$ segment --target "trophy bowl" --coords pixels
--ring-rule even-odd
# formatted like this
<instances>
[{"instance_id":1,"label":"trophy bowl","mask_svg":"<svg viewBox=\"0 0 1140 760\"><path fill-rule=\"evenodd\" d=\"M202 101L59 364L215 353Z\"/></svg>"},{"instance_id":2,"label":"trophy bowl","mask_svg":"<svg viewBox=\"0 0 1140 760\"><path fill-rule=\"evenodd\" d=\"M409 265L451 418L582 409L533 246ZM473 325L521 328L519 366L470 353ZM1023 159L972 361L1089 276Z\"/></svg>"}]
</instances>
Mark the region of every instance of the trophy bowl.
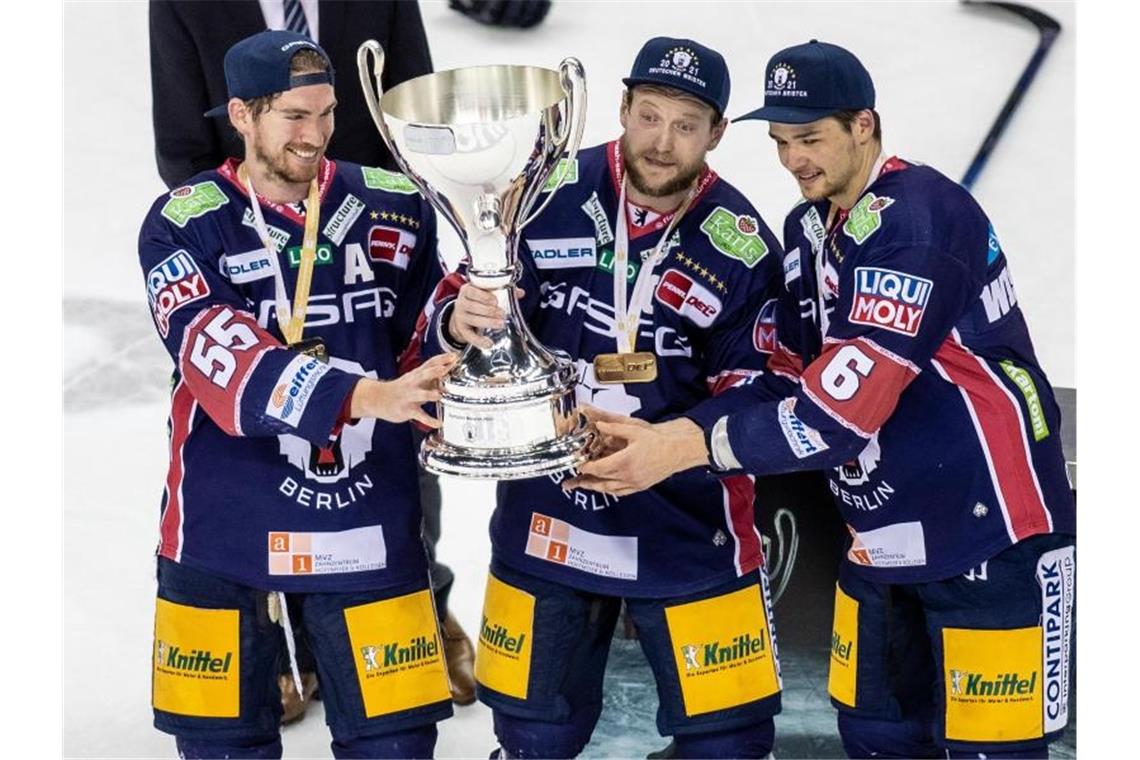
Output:
<instances>
[{"instance_id":1,"label":"trophy bowl","mask_svg":"<svg viewBox=\"0 0 1140 760\"><path fill-rule=\"evenodd\" d=\"M453 370L444 378L437 414L442 426L425 439L419 460L431 473L502 480L534 477L569 469L585 462L594 433L576 406L574 389L577 378L576 368L541 345L526 326L513 290L519 276L518 249L520 231L550 203L560 181L545 187L562 159L572 162L581 141L585 111L585 77L581 64L573 57L563 60L558 71L530 66L479 66L439 72L409 80L384 93L380 81L385 56L379 43L369 40L358 49L358 66L366 100L382 139L405 174L457 232L467 254L469 282L494 294L506 316L504 328L484 331L492 347L467 346Z\"/></svg>"}]
</instances>

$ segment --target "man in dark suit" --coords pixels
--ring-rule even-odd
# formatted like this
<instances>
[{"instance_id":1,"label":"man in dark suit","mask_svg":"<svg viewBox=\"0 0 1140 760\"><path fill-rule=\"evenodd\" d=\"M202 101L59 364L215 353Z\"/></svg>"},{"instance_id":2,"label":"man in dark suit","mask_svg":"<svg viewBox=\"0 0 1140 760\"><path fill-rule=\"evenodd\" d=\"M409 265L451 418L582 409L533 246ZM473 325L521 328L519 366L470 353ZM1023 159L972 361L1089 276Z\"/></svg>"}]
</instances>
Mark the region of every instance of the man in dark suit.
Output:
<instances>
[{"instance_id":1,"label":"man in dark suit","mask_svg":"<svg viewBox=\"0 0 1140 760\"><path fill-rule=\"evenodd\" d=\"M269 25L260 3L253 0L152 0L149 13L153 114L158 171L166 185L173 188L200 171L216 168L227 156L241 157L242 143L226 119L204 119L201 114L228 98L222 60L231 45ZM382 82L385 89L432 71L432 63L418 3L399 0L342 1L320 0L316 28L311 23L307 34L327 51L337 75L335 86L337 101L335 132L327 152L330 156L365 165L396 168L383 145L368 112L356 73L356 50L365 39L377 39L388 54Z\"/></svg>"},{"instance_id":2,"label":"man in dark suit","mask_svg":"<svg viewBox=\"0 0 1140 760\"><path fill-rule=\"evenodd\" d=\"M229 99L224 69L224 53L235 43L265 28L295 30L312 38L328 53L335 71L336 127L327 152L330 157L370 166L397 167L384 146L369 113L357 76L356 52L361 43L371 38L380 42L387 54L382 80L385 91L408 79L432 72L432 63L418 3L406 0L150 0L149 15L153 118L157 167L164 184L173 189L201 171L216 168L228 157L244 157L244 144L226 118L204 118L204 112ZM447 598L454 577L449 567L435 560L435 547L440 535L440 490L436 477L420 470L420 491L425 520L425 536L454 702L467 705L475 700L472 643L454 616L447 611ZM303 715L304 703L297 694L291 678L281 678L287 722ZM306 696L315 686L315 676L305 672ZM299 663L304 671L308 655L302 646Z\"/></svg>"}]
</instances>

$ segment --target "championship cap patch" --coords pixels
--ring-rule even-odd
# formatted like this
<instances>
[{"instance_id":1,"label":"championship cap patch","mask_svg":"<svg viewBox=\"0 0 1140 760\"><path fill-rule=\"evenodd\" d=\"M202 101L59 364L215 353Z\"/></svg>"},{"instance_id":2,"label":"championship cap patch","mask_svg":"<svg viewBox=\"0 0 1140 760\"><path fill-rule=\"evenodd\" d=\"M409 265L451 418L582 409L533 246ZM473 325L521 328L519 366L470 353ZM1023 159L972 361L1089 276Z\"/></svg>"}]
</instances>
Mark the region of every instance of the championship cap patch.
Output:
<instances>
[{"instance_id":1,"label":"championship cap patch","mask_svg":"<svg viewBox=\"0 0 1140 760\"><path fill-rule=\"evenodd\" d=\"M855 292L848 320L852 323L881 328L912 337L917 335L923 315L933 288L932 280L880 267L857 267L855 271Z\"/></svg>"}]
</instances>

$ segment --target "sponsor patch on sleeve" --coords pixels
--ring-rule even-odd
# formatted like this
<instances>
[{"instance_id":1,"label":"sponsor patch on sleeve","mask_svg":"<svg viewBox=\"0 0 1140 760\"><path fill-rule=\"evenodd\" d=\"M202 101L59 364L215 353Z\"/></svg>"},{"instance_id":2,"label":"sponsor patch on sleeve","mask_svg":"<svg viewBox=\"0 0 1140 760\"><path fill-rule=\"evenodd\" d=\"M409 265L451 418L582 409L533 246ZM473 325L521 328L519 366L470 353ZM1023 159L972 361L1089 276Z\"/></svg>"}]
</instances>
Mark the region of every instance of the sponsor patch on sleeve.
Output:
<instances>
[{"instance_id":1,"label":"sponsor patch on sleeve","mask_svg":"<svg viewBox=\"0 0 1140 760\"><path fill-rule=\"evenodd\" d=\"M850 211L848 217L843 226L844 233L858 244L862 244L882 225L880 213L894 203L894 199L884 196L877 196L873 193L866 193Z\"/></svg>"},{"instance_id":2,"label":"sponsor patch on sleeve","mask_svg":"<svg viewBox=\"0 0 1140 760\"><path fill-rule=\"evenodd\" d=\"M563 239L530 239L526 241L537 269L558 269L582 267L594 267L597 260L595 240L591 238L567 238ZM612 261L609 266L612 272Z\"/></svg>"},{"instance_id":3,"label":"sponsor patch on sleeve","mask_svg":"<svg viewBox=\"0 0 1140 760\"><path fill-rule=\"evenodd\" d=\"M754 325L753 334L753 343L756 351L770 354L775 352L777 346L776 323L776 315L777 299L770 299L761 307Z\"/></svg>"},{"instance_id":4,"label":"sponsor patch on sleeve","mask_svg":"<svg viewBox=\"0 0 1140 760\"><path fill-rule=\"evenodd\" d=\"M179 249L150 270L146 276L148 300L159 331L163 338L168 337L170 316L176 311L190 303L198 301L209 295L211 291L201 271L189 253L183 249Z\"/></svg>"},{"instance_id":5,"label":"sponsor patch on sleeve","mask_svg":"<svg viewBox=\"0 0 1140 760\"><path fill-rule=\"evenodd\" d=\"M700 228L715 248L725 255L739 260L751 269L768 253L768 248L758 233L759 223L756 217L748 215L737 215L719 205L701 224Z\"/></svg>"},{"instance_id":6,"label":"sponsor patch on sleeve","mask_svg":"<svg viewBox=\"0 0 1140 760\"><path fill-rule=\"evenodd\" d=\"M662 276L656 290L656 299L664 305L702 327L709 327L722 310L722 303L718 297L708 289L678 269L669 269Z\"/></svg>"},{"instance_id":7,"label":"sponsor patch on sleeve","mask_svg":"<svg viewBox=\"0 0 1140 760\"><path fill-rule=\"evenodd\" d=\"M161 215L182 229L193 218L200 217L228 203L229 199L213 180L191 185L185 185L171 191L168 199L161 211Z\"/></svg>"},{"instance_id":8,"label":"sponsor patch on sleeve","mask_svg":"<svg viewBox=\"0 0 1140 760\"><path fill-rule=\"evenodd\" d=\"M389 171L378 167L365 167L361 166L365 186L369 188L410 195L417 194L418 190L414 183L401 173Z\"/></svg>"},{"instance_id":9,"label":"sponsor patch on sleeve","mask_svg":"<svg viewBox=\"0 0 1140 760\"><path fill-rule=\"evenodd\" d=\"M796 398L785 398L778 406L778 419L780 427L792 451L798 458L802 459L825 450L829 448L819 432L799 419L794 412Z\"/></svg>"},{"instance_id":10,"label":"sponsor patch on sleeve","mask_svg":"<svg viewBox=\"0 0 1140 760\"><path fill-rule=\"evenodd\" d=\"M784 256L783 263L784 279L786 287L790 287L791 283L801 276L801 262L800 249L797 247Z\"/></svg>"},{"instance_id":11,"label":"sponsor patch on sleeve","mask_svg":"<svg viewBox=\"0 0 1140 760\"><path fill-rule=\"evenodd\" d=\"M381 225L375 225L370 229L368 241L368 250L369 258L374 262L384 263L402 269L407 269L417 242L417 236L405 230Z\"/></svg>"},{"instance_id":12,"label":"sponsor patch on sleeve","mask_svg":"<svg viewBox=\"0 0 1140 760\"><path fill-rule=\"evenodd\" d=\"M314 358L299 354L291 360L279 377L266 406L266 414L294 427L298 426L307 405L318 382L329 370L329 366Z\"/></svg>"},{"instance_id":13,"label":"sponsor patch on sleeve","mask_svg":"<svg viewBox=\"0 0 1140 760\"><path fill-rule=\"evenodd\" d=\"M913 337L918 333L923 315L933 289L933 282L928 279L889 269L877 267L856 267L855 272L855 290L850 313L848 318L851 323L862 324Z\"/></svg>"},{"instance_id":14,"label":"sponsor patch on sleeve","mask_svg":"<svg viewBox=\"0 0 1140 760\"><path fill-rule=\"evenodd\" d=\"M549 192L563 185L577 184L578 178L578 160L576 157L572 162L563 157L559 162L543 187L543 192Z\"/></svg>"}]
</instances>

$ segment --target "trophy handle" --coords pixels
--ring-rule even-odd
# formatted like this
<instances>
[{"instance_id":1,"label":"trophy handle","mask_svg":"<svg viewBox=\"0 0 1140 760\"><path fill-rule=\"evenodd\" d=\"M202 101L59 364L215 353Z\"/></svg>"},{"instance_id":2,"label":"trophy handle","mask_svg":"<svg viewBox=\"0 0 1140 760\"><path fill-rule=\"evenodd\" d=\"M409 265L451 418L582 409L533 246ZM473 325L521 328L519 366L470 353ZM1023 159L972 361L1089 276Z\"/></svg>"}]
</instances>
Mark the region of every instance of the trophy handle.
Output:
<instances>
[{"instance_id":1,"label":"trophy handle","mask_svg":"<svg viewBox=\"0 0 1140 760\"><path fill-rule=\"evenodd\" d=\"M415 185L421 194L439 210L460 235L461 240L465 241L461 226L449 203L436 192L414 172L404 159L397 147L383 116L378 100L383 96L382 74L386 57L383 47L376 40L368 39L360 45L357 52L357 61L359 77L369 111L384 143L395 161L405 176ZM368 61L369 52L373 57L373 67L370 75Z\"/></svg>"},{"instance_id":2,"label":"trophy handle","mask_svg":"<svg viewBox=\"0 0 1140 760\"><path fill-rule=\"evenodd\" d=\"M556 144L565 144L569 137L569 145L565 159L567 166L571 165L576 157L584 131L586 106L586 82L584 68L579 60L569 56L561 62L559 69L561 76L562 87L567 97L567 105L568 119L563 122L561 131L556 138ZM519 226L520 231L535 219L549 204L569 173L565 171L543 201Z\"/></svg>"}]
</instances>

